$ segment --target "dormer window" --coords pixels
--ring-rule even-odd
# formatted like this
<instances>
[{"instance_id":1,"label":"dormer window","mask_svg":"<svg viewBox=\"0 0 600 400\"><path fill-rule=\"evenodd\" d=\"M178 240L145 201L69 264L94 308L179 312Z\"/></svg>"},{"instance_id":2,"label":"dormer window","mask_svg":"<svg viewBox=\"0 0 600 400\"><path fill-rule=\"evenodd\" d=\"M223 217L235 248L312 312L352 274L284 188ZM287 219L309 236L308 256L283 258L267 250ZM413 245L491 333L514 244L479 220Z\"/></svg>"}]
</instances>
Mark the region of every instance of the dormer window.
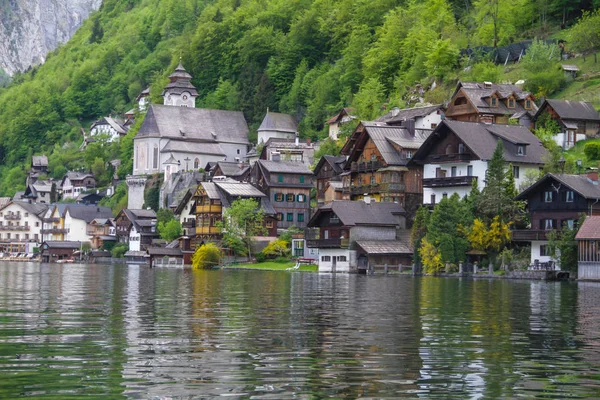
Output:
<instances>
[{"instance_id":1,"label":"dormer window","mask_svg":"<svg viewBox=\"0 0 600 400\"><path fill-rule=\"evenodd\" d=\"M492 97L491 100L491 106L497 106L497 99L496 97Z\"/></svg>"},{"instance_id":2,"label":"dormer window","mask_svg":"<svg viewBox=\"0 0 600 400\"><path fill-rule=\"evenodd\" d=\"M515 108L515 102L514 98L509 98L508 101L508 108Z\"/></svg>"},{"instance_id":3,"label":"dormer window","mask_svg":"<svg viewBox=\"0 0 600 400\"><path fill-rule=\"evenodd\" d=\"M529 109L528 110L532 108L531 99L530 101L529 99L525 101L525 109Z\"/></svg>"},{"instance_id":4,"label":"dormer window","mask_svg":"<svg viewBox=\"0 0 600 400\"><path fill-rule=\"evenodd\" d=\"M520 156L524 156L525 154L525 146L521 145L518 145L517 148L517 155Z\"/></svg>"}]
</instances>

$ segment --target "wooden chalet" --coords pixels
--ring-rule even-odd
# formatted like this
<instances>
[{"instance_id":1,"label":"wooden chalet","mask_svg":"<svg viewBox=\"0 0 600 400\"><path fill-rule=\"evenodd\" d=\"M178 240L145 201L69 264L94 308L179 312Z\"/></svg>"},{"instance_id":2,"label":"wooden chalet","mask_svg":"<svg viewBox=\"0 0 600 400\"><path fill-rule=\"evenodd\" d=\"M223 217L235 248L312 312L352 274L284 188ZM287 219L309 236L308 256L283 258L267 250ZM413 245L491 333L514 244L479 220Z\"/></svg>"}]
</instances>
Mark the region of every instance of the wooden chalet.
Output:
<instances>
[{"instance_id":1,"label":"wooden chalet","mask_svg":"<svg viewBox=\"0 0 600 400\"><path fill-rule=\"evenodd\" d=\"M209 174L211 179L216 177L220 178L224 177L233 179L241 182L245 181L248 177L250 173L250 165L246 163L242 162L231 162L219 161L210 166L210 170Z\"/></svg>"},{"instance_id":2,"label":"wooden chalet","mask_svg":"<svg viewBox=\"0 0 600 400\"><path fill-rule=\"evenodd\" d=\"M346 160L346 156L338 156L324 155L317 164L313 172L316 180L317 198L317 204L321 205L325 203L325 194L328 184L333 178L338 178L341 185L341 179L340 175L343 173Z\"/></svg>"},{"instance_id":3,"label":"wooden chalet","mask_svg":"<svg viewBox=\"0 0 600 400\"><path fill-rule=\"evenodd\" d=\"M445 117L458 121L473 122L479 122L491 124L508 124L509 119L519 120L519 124L529 128L533 117L537 111L537 107L531 94L522 90L519 86L508 84L496 84L489 82L480 83L474 82L459 82L445 113Z\"/></svg>"},{"instance_id":4,"label":"wooden chalet","mask_svg":"<svg viewBox=\"0 0 600 400\"><path fill-rule=\"evenodd\" d=\"M547 99L539 108L533 119L537 128L546 117L556 121L560 127L562 135L557 143L566 149L574 146L577 141L586 139L590 137L595 137L600 131L600 115L591 103L582 101L556 100Z\"/></svg>"}]
</instances>

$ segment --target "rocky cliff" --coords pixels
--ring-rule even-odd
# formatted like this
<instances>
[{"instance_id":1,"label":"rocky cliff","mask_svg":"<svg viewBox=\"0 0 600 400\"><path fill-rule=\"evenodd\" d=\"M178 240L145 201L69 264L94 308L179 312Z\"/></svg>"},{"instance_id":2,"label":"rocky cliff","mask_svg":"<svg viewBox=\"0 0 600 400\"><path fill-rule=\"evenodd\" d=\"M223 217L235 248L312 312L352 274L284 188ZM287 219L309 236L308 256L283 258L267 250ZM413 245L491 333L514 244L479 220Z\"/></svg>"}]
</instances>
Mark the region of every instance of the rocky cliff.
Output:
<instances>
[{"instance_id":1,"label":"rocky cliff","mask_svg":"<svg viewBox=\"0 0 600 400\"><path fill-rule=\"evenodd\" d=\"M0 67L11 75L18 71L26 70L29 66L44 62L47 53L68 40L92 11L100 7L102 0L0 0Z\"/></svg>"}]
</instances>

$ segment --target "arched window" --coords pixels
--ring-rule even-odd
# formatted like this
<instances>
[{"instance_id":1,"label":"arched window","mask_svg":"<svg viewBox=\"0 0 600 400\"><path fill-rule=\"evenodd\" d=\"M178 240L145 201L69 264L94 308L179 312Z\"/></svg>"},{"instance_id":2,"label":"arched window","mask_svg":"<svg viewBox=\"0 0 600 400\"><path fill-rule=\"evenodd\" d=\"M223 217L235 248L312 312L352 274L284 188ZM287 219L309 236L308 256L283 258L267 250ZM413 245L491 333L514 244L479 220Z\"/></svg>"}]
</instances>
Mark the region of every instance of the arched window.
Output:
<instances>
[{"instance_id":1,"label":"arched window","mask_svg":"<svg viewBox=\"0 0 600 400\"><path fill-rule=\"evenodd\" d=\"M195 170L199 169L199 162L200 162L198 158L195 158L194 163L194 169L197 169Z\"/></svg>"}]
</instances>

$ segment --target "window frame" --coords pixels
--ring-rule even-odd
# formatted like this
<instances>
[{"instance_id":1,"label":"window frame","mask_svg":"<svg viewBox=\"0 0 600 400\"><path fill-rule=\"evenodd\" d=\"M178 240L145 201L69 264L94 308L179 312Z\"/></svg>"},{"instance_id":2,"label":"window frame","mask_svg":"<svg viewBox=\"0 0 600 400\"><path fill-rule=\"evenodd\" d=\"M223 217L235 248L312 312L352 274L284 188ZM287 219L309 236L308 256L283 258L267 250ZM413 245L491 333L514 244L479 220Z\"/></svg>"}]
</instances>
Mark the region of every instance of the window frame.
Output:
<instances>
[{"instance_id":1,"label":"window frame","mask_svg":"<svg viewBox=\"0 0 600 400\"><path fill-rule=\"evenodd\" d=\"M286 221L289 222L293 222L294 220L294 214L292 213L287 213L286 216Z\"/></svg>"},{"instance_id":2,"label":"window frame","mask_svg":"<svg viewBox=\"0 0 600 400\"><path fill-rule=\"evenodd\" d=\"M288 202L293 202L297 199L296 198L295 194L291 193L287 193L285 197L285 201Z\"/></svg>"}]
</instances>

